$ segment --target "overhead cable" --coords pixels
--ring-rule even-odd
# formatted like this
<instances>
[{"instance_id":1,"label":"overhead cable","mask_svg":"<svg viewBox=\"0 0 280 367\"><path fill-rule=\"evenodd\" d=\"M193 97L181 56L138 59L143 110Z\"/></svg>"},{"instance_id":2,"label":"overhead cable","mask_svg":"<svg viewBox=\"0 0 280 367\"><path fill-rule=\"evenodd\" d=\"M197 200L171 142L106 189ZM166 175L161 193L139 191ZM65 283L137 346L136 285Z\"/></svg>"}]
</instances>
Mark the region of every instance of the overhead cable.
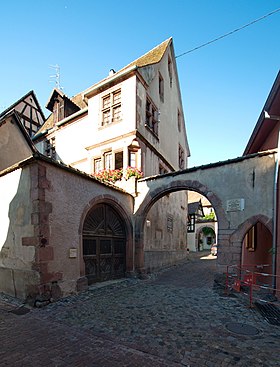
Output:
<instances>
[{"instance_id":1,"label":"overhead cable","mask_svg":"<svg viewBox=\"0 0 280 367\"><path fill-rule=\"evenodd\" d=\"M187 51L183 53L176 56L174 57L177 58L178 58L195 51L208 45L218 41L239 31L256 23L276 13L280 11L280 8L277 9L265 15L246 24L227 33L216 38L201 45Z\"/></svg>"}]
</instances>

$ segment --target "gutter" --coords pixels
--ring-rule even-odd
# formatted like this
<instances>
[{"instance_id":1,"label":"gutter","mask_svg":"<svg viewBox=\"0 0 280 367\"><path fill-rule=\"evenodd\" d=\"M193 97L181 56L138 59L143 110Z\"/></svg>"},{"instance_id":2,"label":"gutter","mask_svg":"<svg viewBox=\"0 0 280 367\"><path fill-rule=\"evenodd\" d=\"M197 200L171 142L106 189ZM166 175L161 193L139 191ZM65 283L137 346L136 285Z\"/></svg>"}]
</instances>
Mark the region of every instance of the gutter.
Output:
<instances>
[{"instance_id":1,"label":"gutter","mask_svg":"<svg viewBox=\"0 0 280 367\"><path fill-rule=\"evenodd\" d=\"M107 78L100 82L96 84L83 93L82 96L83 100L87 100L89 98L93 95L95 91L102 87L104 87L118 79L138 69L137 65L133 65L130 67L126 68L122 71L116 73L111 76L112 77Z\"/></svg>"}]
</instances>

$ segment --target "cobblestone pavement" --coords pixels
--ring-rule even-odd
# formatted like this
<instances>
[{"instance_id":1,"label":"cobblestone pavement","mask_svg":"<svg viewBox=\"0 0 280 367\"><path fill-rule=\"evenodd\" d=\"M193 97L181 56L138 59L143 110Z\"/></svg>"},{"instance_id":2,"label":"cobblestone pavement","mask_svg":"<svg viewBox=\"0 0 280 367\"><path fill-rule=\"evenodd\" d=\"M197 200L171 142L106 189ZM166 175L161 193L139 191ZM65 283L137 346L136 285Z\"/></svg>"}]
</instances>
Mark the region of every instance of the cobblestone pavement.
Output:
<instances>
[{"instance_id":1,"label":"cobblestone pavement","mask_svg":"<svg viewBox=\"0 0 280 367\"><path fill-rule=\"evenodd\" d=\"M39 309L33 309L29 311L10 298L0 297L0 366L43 366L50 367L59 366L134 367L182 366L197 367L204 366L223 367L240 366L253 367L280 366L280 328L267 323L255 309L249 309L240 297L226 297L220 289L213 288L213 281L216 268L216 261L213 257L200 254L191 254L188 261L152 276L145 280L128 279L94 286L87 292L67 298ZM232 326L240 326L237 333L230 331Z\"/></svg>"}]
</instances>

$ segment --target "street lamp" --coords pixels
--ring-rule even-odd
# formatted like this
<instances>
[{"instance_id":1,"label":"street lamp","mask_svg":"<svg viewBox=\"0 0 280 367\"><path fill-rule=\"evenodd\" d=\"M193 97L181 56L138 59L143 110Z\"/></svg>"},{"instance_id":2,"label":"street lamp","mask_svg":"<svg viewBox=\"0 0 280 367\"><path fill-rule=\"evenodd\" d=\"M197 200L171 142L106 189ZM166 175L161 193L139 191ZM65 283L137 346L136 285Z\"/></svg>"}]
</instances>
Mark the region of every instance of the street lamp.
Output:
<instances>
[{"instance_id":1,"label":"street lamp","mask_svg":"<svg viewBox=\"0 0 280 367\"><path fill-rule=\"evenodd\" d=\"M272 254L272 274L276 276L276 254L277 248L276 244L277 224L277 195L278 181L279 167L280 145L280 126L278 129L277 151L275 166L274 184L273 201L273 233ZM272 115L271 115L266 111L264 109L264 118L267 119L276 121L280 121L280 116ZM273 288L276 289L276 277L274 277L273 280Z\"/></svg>"}]
</instances>

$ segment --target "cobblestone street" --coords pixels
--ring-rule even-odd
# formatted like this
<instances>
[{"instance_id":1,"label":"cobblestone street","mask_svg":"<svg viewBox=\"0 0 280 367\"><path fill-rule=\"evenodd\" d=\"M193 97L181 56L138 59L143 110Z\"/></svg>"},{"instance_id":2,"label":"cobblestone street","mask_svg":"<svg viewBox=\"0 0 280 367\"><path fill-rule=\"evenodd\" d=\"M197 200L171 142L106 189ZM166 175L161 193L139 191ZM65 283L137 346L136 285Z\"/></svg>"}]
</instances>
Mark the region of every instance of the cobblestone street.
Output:
<instances>
[{"instance_id":1,"label":"cobblestone street","mask_svg":"<svg viewBox=\"0 0 280 367\"><path fill-rule=\"evenodd\" d=\"M96 366L100 367L127 366L188 366L192 367L209 366L250 366L255 367L280 366L280 328L266 322L257 310L248 308L240 297L226 297L221 290L212 287L216 269L216 260L207 254L191 254L186 262L151 276L145 280L128 279L94 286L88 291L78 296L73 296L39 309L32 309L27 313L20 315L16 303L6 302L4 296L0 302L0 366ZM245 329L257 331L249 335L229 331L229 324L242 324Z\"/></svg>"}]
</instances>

